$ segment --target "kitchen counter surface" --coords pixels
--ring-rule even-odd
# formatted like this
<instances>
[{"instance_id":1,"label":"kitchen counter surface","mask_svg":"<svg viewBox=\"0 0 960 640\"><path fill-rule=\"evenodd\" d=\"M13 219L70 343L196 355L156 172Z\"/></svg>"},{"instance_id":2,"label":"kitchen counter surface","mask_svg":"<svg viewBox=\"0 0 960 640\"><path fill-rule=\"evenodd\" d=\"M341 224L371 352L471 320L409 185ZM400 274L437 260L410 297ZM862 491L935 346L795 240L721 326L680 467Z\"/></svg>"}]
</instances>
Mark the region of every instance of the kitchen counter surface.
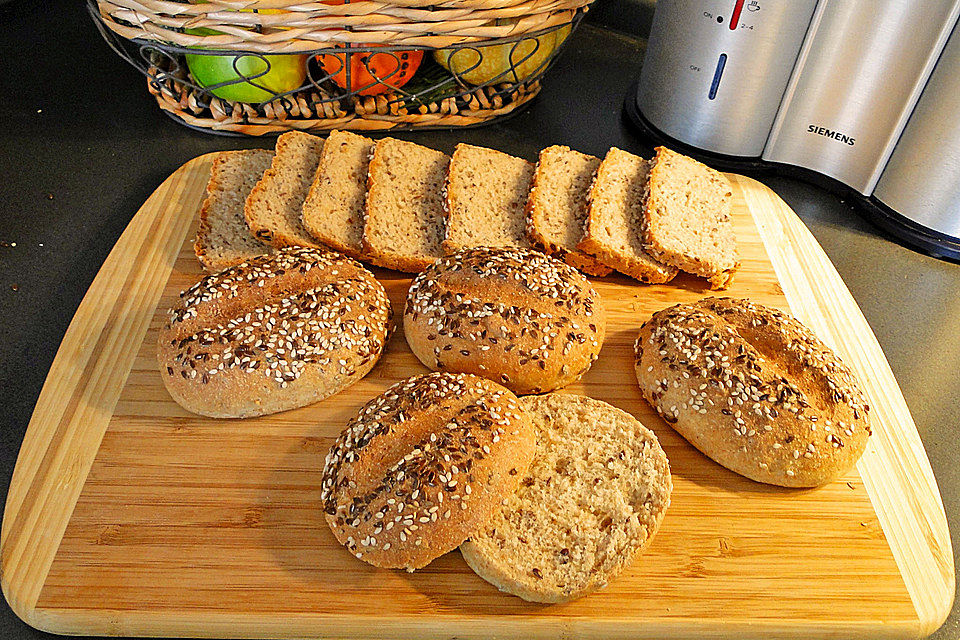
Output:
<instances>
[{"instance_id":1,"label":"kitchen counter surface","mask_svg":"<svg viewBox=\"0 0 960 640\"><path fill-rule=\"evenodd\" d=\"M192 131L164 116L147 92L143 78L108 49L89 20L83 2L52 0L44 3L13 2L0 5L0 60L0 110L6 123L0 131L0 160L4 169L0 192L0 381L4 401L0 405L0 489L5 497L23 435L47 372L71 318L110 249L142 202L172 171L195 156L217 150L273 146L273 139L226 138ZM855 206L816 186L785 177L758 176L798 213L830 256L877 336L913 414L939 484L951 530L955 558L960 545L960 313L960 265L931 258L896 244L861 217ZM535 104L515 118L480 129L396 134L449 152L460 141L491 146L533 160L540 147L558 143L601 156L613 144L648 156L654 143L632 130L621 118L622 100L642 61L642 42L586 23L572 38ZM0 604L0 638L17 640L51 637L20 622L5 603ZM943 639L960 637L960 613L956 604L947 622L933 637ZM613 0L600 0L591 19L618 19ZM629 12L642 25L650 16L642 7Z\"/></svg>"}]
</instances>

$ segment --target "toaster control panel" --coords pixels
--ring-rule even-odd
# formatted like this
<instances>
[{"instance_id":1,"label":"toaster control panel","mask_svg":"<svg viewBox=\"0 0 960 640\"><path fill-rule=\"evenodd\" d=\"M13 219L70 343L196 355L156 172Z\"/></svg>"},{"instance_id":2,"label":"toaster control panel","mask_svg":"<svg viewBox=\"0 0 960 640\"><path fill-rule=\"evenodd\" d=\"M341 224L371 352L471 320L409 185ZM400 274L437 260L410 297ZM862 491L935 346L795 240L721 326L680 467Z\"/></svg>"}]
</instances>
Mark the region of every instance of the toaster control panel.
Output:
<instances>
[{"instance_id":1,"label":"toaster control panel","mask_svg":"<svg viewBox=\"0 0 960 640\"><path fill-rule=\"evenodd\" d=\"M754 156L760 155L817 0L658 0L653 26L642 71L637 101L639 109L652 124L668 135L719 153Z\"/></svg>"},{"instance_id":2,"label":"toaster control panel","mask_svg":"<svg viewBox=\"0 0 960 640\"><path fill-rule=\"evenodd\" d=\"M741 28L745 31L753 31L759 17L761 6L759 0L736 0L725 7L719 8L712 12L708 10L703 12L704 17L710 20L714 20L721 25L726 25L727 30L736 31Z\"/></svg>"}]
</instances>

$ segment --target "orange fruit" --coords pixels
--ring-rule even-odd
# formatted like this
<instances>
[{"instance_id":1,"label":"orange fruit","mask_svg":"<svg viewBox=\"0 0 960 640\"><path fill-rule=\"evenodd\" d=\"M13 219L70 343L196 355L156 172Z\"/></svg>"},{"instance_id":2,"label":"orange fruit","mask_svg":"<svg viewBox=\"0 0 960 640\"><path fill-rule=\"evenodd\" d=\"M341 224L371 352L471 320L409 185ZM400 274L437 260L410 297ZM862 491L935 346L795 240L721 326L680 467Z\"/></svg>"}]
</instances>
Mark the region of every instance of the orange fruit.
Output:
<instances>
[{"instance_id":1,"label":"orange fruit","mask_svg":"<svg viewBox=\"0 0 960 640\"><path fill-rule=\"evenodd\" d=\"M341 88L365 96L383 94L394 88L400 88L411 79L420 65L423 57L423 51L417 50L388 52L362 52L323 54L315 56L319 63L326 73L331 74L331 79ZM349 87L347 76L349 59Z\"/></svg>"}]
</instances>

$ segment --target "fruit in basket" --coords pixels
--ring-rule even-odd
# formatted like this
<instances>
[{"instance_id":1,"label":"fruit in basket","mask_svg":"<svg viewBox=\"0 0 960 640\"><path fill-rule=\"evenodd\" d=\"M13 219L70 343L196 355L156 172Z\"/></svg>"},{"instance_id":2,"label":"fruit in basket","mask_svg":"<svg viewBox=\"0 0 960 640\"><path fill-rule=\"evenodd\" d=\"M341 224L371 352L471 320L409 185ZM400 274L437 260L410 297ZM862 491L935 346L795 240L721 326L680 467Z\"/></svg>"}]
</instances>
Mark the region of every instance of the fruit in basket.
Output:
<instances>
[{"instance_id":1,"label":"fruit in basket","mask_svg":"<svg viewBox=\"0 0 960 640\"><path fill-rule=\"evenodd\" d=\"M331 80L343 89L365 96L382 94L406 84L414 75L421 63L423 56L423 50L403 50L390 52L362 52L322 54L316 56L317 61L326 73L331 74ZM346 77L349 63L349 81Z\"/></svg>"},{"instance_id":2,"label":"fruit in basket","mask_svg":"<svg viewBox=\"0 0 960 640\"><path fill-rule=\"evenodd\" d=\"M272 99L274 95L298 89L305 82L307 56L291 54L265 55L249 55L185 54L187 66L197 85L206 88L226 82L233 83L207 90L215 96L225 100L250 103L261 103ZM191 35L215 35L220 32L206 28L185 29Z\"/></svg>"},{"instance_id":3,"label":"fruit in basket","mask_svg":"<svg viewBox=\"0 0 960 640\"><path fill-rule=\"evenodd\" d=\"M434 59L443 67L466 82L476 85L480 85L492 82L521 82L539 71L557 48L562 44L571 31L570 25L566 25L536 38L529 38L514 42L476 47L442 49L434 52ZM511 21L498 19L497 24L506 24Z\"/></svg>"}]
</instances>

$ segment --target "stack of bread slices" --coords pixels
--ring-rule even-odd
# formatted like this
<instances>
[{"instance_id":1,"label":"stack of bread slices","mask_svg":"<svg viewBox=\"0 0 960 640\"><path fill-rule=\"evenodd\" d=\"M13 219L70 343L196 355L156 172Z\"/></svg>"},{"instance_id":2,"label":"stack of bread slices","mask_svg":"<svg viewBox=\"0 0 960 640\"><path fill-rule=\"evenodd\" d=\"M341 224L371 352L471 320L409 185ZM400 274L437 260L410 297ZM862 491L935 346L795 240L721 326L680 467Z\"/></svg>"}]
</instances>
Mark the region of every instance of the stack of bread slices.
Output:
<instances>
[{"instance_id":1,"label":"stack of bread slices","mask_svg":"<svg viewBox=\"0 0 960 640\"><path fill-rule=\"evenodd\" d=\"M646 283L667 283L681 270L706 278L714 289L725 288L739 265L730 211L732 189L723 175L694 160L660 146L651 161L613 147L602 160L558 145L541 150L537 164L488 148L459 143L452 156L411 142L388 138L377 141L346 131L332 131L327 140L297 131L279 136L274 153L264 150L222 152L215 158L195 247L199 261L212 272L287 246L323 246L381 267L417 273L441 256L469 247L537 248L591 275L604 276L615 270Z\"/></svg>"}]
</instances>

